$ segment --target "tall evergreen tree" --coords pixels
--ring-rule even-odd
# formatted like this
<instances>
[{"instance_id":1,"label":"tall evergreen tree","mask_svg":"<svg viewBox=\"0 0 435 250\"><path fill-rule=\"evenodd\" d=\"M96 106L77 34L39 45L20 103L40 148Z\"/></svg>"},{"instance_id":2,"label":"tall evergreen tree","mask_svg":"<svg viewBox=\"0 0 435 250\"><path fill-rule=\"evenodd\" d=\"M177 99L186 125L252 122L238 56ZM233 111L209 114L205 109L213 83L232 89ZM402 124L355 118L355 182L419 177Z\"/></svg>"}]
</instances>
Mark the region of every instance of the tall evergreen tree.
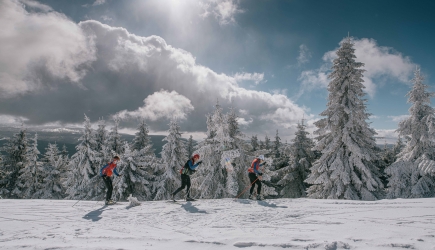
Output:
<instances>
[{"instance_id":1,"label":"tall evergreen tree","mask_svg":"<svg viewBox=\"0 0 435 250\"><path fill-rule=\"evenodd\" d=\"M259 147L257 135L253 135L251 138L250 145L251 143L252 151L255 151L259 149Z\"/></svg>"},{"instance_id":2,"label":"tall evergreen tree","mask_svg":"<svg viewBox=\"0 0 435 250\"><path fill-rule=\"evenodd\" d=\"M39 155L40 153L37 147L38 146L37 139L37 134L35 134L32 145L28 149L26 155L27 160L25 160L24 167L20 170L20 174L18 178L17 185L13 192L17 197L30 199L31 198L36 198L35 193L41 188L42 184L43 173L42 164L39 160Z\"/></svg>"},{"instance_id":3,"label":"tall evergreen tree","mask_svg":"<svg viewBox=\"0 0 435 250\"><path fill-rule=\"evenodd\" d=\"M279 136L278 131L277 129L274 143L274 149L273 147L275 156L277 158L281 157L280 156L280 151L282 143L281 142L281 138Z\"/></svg>"},{"instance_id":4,"label":"tall evergreen tree","mask_svg":"<svg viewBox=\"0 0 435 250\"><path fill-rule=\"evenodd\" d=\"M205 140L199 144L198 148L195 152L199 153L203 162L201 166L193 177L192 182L192 192L197 193L199 198L217 198L234 197L238 192L241 187L245 187L249 181L246 174L247 158L245 154L248 149L243 139L243 134L234 131L230 133L231 129L238 128L237 119L234 119L235 115L234 110L227 115L224 114L221 106L217 102L214 112L207 116L207 135L213 131L214 136ZM229 125L228 119L231 119L233 124ZM230 134L234 135L231 138Z\"/></svg>"},{"instance_id":5,"label":"tall evergreen tree","mask_svg":"<svg viewBox=\"0 0 435 250\"><path fill-rule=\"evenodd\" d=\"M289 165L276 171L281 178L277 184L283 187L280 192L281 196L285 198L292 198L305 197L308 186L304 181L306 180L315 157L314 153L310 149L314 147L314 143L312 139L308 137L309 133L305 130L306 126L302 123L298 123L294 139L292 140L293 144L290 146Z\"/></svg>"},{"instance_id":6,"label":"tall evergreen tree","mask_svg":"<svg viewBox=\"0 0 435 250\"><path fill-rule=\"evenodd\" d=\"M138 130L135 134L135 136L132 142L132 145L131 150L133 150L140 151L145 149L146 153L149 154L154 154L154 151L150 136L149 135L149 130L147 125L144 120L142 120L138 128Z\"/></svg>"},{"instance_id":7,"label":"tall evergreen tree","mask_svg":"<svg viewBox=\"0 0 435 250\"><path fill-rule=\"evenodd\" d=\"M180 175L179 171L184 165L188 158L186 148L183 141L181 139L180 127L175 120L171 120L170 124L169 135L162 140L167 142L163 147L161 155L164 163L162 166L161 173L158 177L153 190L155 194L154 200L169 199L172 192L180 185Z\"/></svg>"},{"instance_id":8,"label":"tall evergreen tree","mask_svg":"<svg viewBox=\"0 0 435 250\"><path fill-rule=\"evenodd\" d=\"M98 123L98 129L96 130L95 137L95 151L96 155L100 160L100 164L103 165L108 162L112 159L111 150L112 149L109 145L109 137L108 132L106 128L105 120L101 119L100 119Z\"/></svg>"},{"instance_id":9,"label":"tall evergreen tree","mask_svg":"<svg viewBox=\"0 0 435 250\"><path fill-rule=\"evenodd\" d=\"M187 152L189 157L191 157L193 155L194 149L194 144L192 135L191 134L187 143Z\"/></svg>"},{"instance_id":10,"label":"tall evergreen tree","mask_svg":"<svg viewBox=\"0 0 435 250\"><path fill-rule=\"evenodd\" d=\"M377 158L375 151L375 131L369 127L367 121L369 114L366 110L366 105L363 81L363 63L354 61L356 57L351 39L347 38L342 43L336 54L338 56L333 62L332 71L329 76L330 82L328 86L329 95L327 109L319 115L326 117L314 123L319 129L314 133L318 134L318 143L314 149L322 152L321 158L316 161L311 169L311 173L306 181L312 185L308 190L309 197L318 198L360 200L375 200L380 198L383 186L379 176L379 172L374 162Z\"/></svg>"},{"instance_id":11,"label":"tall evergreen tree","mask_svg":"<svg viewBox=\"0 0 435 250\"><path fill-rule=\"evenodd\" d=\"M129 144L126 142L124 142L124 153L122 156L122 163L120 164L121 172L120 171L121 177L116 178L114 186L115 193L115 197L119 200L126 200L130 194L131 195L141 200L147 200L151 199L151 183L149 182L150 176L137 160L138 159L137 154L140 152L136 150L131 150Z\"/></svg>"},{"instance_id":12,"label":"tall evergreen tree","mask_svg":"<svg viewBox=\"0 0 435 250\"><path fill-rule=\"evenodd\" d=\"M0 181L0 195L3 197L15 197L11 193L16 187L19 174L20 170L23 168L27 161L28 143L27 135L27 131L23 126L19 132L13 135L4 145L3 149L6 153L6 157L3 161L3 173L5 177Z\"/></svg>"},{"instance_id":13,"label":"tall evergreen tree","mask_svg":"<svg viewBox=\"0 0 435 250\"><path fill-rule=\"evenodd\" d=\"M120 155L124 152L122 152L123 148L123 142L121 138L121 136L118 131L119 130L119 126L120 118L116 116L112 119L114 120L114 125L111 130L108 141L109 141L109 150L111 150L113 155L112 154L109 158L111 159L114 155Z\"/></svg>"},{"instance_id":14,"label":"tall evergreen tree","mask_svg":"<svg viewBox=\"0 0 435 250\"><path fill-rule=\"evenodd\" d=\"M271 149L271 141L269 137L268 137L266 133L264 144L264 149L269 150Z\"/></svg>"},{"instance_id":15,"label":"tall evergreen tree","mask_svg":"<svg viewBox=\"0 0 435 250\"><path fill-rule=\"evenodd\" d=\"M42 167L42 172L43 182L40 189L35 193L35 197L45 199L63 199L65 190L62 185L63 180L62 177L65 174L67 163L65 159L61 154L56 144L49 143L46 149L46 152L44 156L44 163Z\"/></svg>"},{"instance_id":16,"label":"tall evergreen tree","mask_svg":"<svg viewBox=\"0 0 435 250\"><path fill-rule=\"evenodd\" d=\"M388 189L388 198L410 198L431 197L435 197L435 180L433 176L435 172L435 110L431 106L430 98L435 96L435 93L427 91L428 85L423 83L424 79L418 67L414 73L414 78L412 79L413 87L408 93L408 102L412 104L409 110L410 116L406 119L400 122L397 130L400 136L408 138L406 145L398 156L398 158L386 171L389 176Z\"/></svg>"},{"instance_id":17,"label":"tall evergreen tree","mask_svg":"<svg viewBox=\"0 0 435 250\"><path fill-rule=\"evenodd\" d=\"M95 141L94 132L91 126L90 120L85 114L84 129L83 135L79 138L79 143L76 147L76 153L70 158L68 176L66 179L65 185L67 188L66 192L69 199L92 199L99 198L104 191L101 185L101 179L99 176L99 169L101 168L99 155L94 151L96 142Z\"/></svg>"}]
</instances>

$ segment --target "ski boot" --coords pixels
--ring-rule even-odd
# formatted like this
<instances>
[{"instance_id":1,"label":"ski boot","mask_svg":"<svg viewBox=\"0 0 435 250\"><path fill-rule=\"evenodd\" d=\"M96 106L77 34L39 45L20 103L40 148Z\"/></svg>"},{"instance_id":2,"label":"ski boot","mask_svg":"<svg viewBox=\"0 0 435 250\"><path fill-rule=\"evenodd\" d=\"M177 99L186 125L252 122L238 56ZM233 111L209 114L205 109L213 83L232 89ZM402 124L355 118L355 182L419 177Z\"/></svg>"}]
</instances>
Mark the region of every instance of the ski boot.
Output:
<instances>
[{"instance_id":1,"label":"ski boot","mask_svg":"<svg viewBox=\"0 0 435 250\"><path fill-rule=\"evenodd\" d=\"M196 200L190 197L188 197L187 196L186 201L196 201Z\"/></svg>"},{"instance_id":2,"label":"ski boot","mask_svg":"<svg viewBox=\"0 0 435 250\"><path fill-rule=\"evenodd\" d=\"M250 194L249 197L250 200L256 200L255 196L252 194Z\"/></svg>"},{"instance_id":3,"label":"ski boot","mask_svg":"<svg viewBox=\"0 0 435 250\"><path fill-rule=\"evenodd\" d=\"M105 205L112 205L116 203L115 201L111 200L106 200Z\"/></svg>"},{"instance_id":4,"label":"ski boot","mask_svg":"<svg viewBox=\"0 0 435 250\"><path fill-rule=\"evenodd\" d=\"M257 200L261 201L265 200L264 199L263 195L258 195Z\"/></svg>"},{"instance_id":5,"label":"ski boot","mask_svg":"<svg viewBox=\"0 0 435 250\"><path fill-rule=\"evenodd\" d=\"M171 197L174 202L176 202L175 195L176 194L172 194Z\"/></svg>"}]
</instances>

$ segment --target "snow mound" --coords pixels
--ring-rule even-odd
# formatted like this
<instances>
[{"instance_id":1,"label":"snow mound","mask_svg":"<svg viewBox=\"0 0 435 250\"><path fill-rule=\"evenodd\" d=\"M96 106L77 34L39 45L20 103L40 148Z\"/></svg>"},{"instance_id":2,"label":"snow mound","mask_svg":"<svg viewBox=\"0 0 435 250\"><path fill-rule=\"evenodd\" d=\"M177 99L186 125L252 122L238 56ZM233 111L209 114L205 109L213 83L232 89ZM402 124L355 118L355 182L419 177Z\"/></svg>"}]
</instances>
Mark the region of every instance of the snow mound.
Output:
<instances>
[{"instance_id":1,"label":"snow mound","mask_svg":"<svg viewBox=\"0 0 435 250\"><path fill-rule=\"evenodd\" d=\"M128 198L126 199L130 202L129 207L132 207L141 205L141 203L136 199L138 198L134 197L130 194Z\"/></svg>"}]
</instances>

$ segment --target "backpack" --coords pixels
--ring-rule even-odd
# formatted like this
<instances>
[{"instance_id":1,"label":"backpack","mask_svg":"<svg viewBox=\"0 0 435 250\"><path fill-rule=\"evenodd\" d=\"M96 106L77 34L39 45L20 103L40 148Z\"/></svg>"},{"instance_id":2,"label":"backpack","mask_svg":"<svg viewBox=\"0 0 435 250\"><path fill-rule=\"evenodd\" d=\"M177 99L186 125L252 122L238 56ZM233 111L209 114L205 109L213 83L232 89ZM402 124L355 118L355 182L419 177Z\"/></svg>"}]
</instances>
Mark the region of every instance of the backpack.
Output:
<instances>
[{"instance_id":1,"label":"backpack","mask_svg":"<svg viewBox=\"0 0 435 250\"><path fill-rule=\"evenodd\" d=\"M183 174L190 175L196 172L196 170L194 170L190 169L188 162L192 160L189 159L181 169L180 172L180 174Z\"/></svg>"}]
</instances>

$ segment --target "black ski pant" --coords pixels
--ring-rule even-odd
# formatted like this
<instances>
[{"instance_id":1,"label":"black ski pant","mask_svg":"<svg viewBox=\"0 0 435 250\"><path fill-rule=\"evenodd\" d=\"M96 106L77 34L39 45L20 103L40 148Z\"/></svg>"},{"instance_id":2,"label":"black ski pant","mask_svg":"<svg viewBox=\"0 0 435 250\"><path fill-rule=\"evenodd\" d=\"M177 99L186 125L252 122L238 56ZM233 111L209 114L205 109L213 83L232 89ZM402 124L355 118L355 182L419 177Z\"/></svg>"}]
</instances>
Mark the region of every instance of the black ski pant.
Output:
<instances>
[{"instance_id":1,"label":"black ski pant","mask_svg":"<svg viewBox=\"0 0 435 250\"><path fill-rule=\"evenodd\" d=\"M175 195L182 190L187 186L187 191L186 189L187 197L190 197L190 189L191 183L190 176L185 174L181 174L181 178L182 184L180 188L178 188L174 193L173 191L173 195Z\"/></svg>"},{"instance_id":2,"label":"black ski pant","mask_svg":"<svg viewBox=\"0 0 435 250\"><path fill-rule=\"evenodd\" d=\"M257 180L258 177L257 176L255 173L249 173L249 176L248 174L250 181L251 185L252 183L250 190L250 192L251 196L254 190L255 184L257 184L257 194L260 194L261 192L261 187L262 185L260 180L259 179ZM255 183L252 182L256 181L255 182Z\"/></svg>"},{"instance_id":3,"label":"black ski pant","mask_svg":"<svg viewBox=\"0 0 435 250\"><path fill-rule=\"evenodd\" d=\"M111 177L108 176L104 176L102 177L105 185L107 189L106 197L106 201L109 201L111 199L112 195L113 187Z\"/></svg>"}]
</instances>

